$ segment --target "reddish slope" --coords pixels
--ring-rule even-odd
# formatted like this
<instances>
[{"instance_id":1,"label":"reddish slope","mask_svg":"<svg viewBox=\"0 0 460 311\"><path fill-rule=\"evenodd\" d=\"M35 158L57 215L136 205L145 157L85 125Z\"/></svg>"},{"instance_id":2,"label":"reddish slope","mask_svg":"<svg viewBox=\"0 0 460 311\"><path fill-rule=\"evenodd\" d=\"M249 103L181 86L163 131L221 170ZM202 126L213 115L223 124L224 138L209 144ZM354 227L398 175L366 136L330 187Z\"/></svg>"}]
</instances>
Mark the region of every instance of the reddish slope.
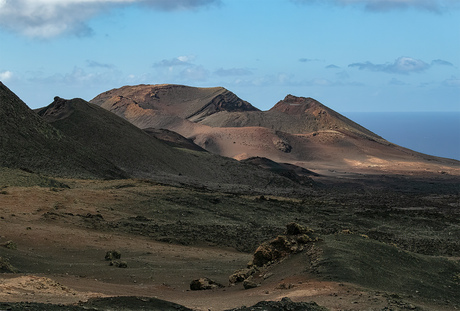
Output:
<instances>
[{"instance_id":1,"label":"reddish slope","mask_svg":"<svg viewBox=\"0 0 460 311\"><path fill-rule=\"evenodd\" d=\"M39 115L70 138L79 143L92 152L95 157L100 156L106 158L126 172L132 177L154 179L152 180L187 184L206 185L212 188L226 189L234 191L253 189L263 189L267 187L267 182L271 181L270 187L291 187L298 188L298 185L287 179L250 165L244 164L234 160L206 152L190 150L190 143L185 150L182 143L177 149L161 141L151 134L152 130L144 131L125 120L102 108L81 99L68 100L57 98L53 103L39 111Z\"/></svg>"},{"instance_id":2,"label":"reddish slope","mask_svg":"<svg viewBox=\"0 0 460 311\"><path fill-rule=\"evenodd\" d=\"M280 101L272 108L268 111L262 112L241 112L225 111L219 112L208 117L199 123L216 127L235 127L260 126L292 134L309 134L317 131L334 130L341 132L348 132L366 138L383 141L381 137L377 135L333 110L325 106L313 99L288 95L284 100Z\"/></svg>"},{"instance_id":3,"label":"reddish slope","mask_svg":"<svg viewBox=\"0 0 460 311\"><path fill-rule=\"evenodd\" d=\"M278 162L289 163L316 170L333 170L369 172L438 172L442 171L459 175L460 169L459 161L439 158L421 154L393 144L313 99L289 95L268 111L259 111L222 88L194 88L172 85L144 86L125 87L106 92L96 97L93 102L123 117L141 128L162 128L174 131L194 141L198 145L211 152L240 160L252 157L264 157ZM222 98L222 94L230 101L217 105L211 104L219 101L215 98ZM157 100L154 94L159 94Z\"/></svg>"},{"instance_id":4,"label":"reddish slope","mask_svg":"<svg viewBox=\"0 0 460 311\"><path fill-rule=\"evenodd\" d=\"M141 85L137 86L127 86L102 93L90 102L100 106L108 110L115 111L119 114L130 120L135 120L134 124L144 129L149 116L154 116L157 114L173 116L194 122L198 122L207 116L220 111L255 111L259 110L236 96L236 95L221 87L205 88L198 88L179 85Z\"/></svg>"}]
</instances>

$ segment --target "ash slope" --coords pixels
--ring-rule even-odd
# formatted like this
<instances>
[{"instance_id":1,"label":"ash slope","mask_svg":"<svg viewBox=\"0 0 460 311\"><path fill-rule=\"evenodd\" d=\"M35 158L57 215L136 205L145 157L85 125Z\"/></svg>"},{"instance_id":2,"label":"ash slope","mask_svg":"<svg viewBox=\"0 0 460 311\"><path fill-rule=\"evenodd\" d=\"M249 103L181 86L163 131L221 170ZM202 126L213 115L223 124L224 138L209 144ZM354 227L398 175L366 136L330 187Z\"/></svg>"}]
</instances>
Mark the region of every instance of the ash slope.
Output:
<instances>
[{"instance_id":1,"label":"ash slope","mask_svg":"<svg viewBox=\"0 0 460 311\"><path fill-rule=\"evenodd\" d=\"M235 187L241 190L269 189L273 187L291 189L301 186L286 178L271 173L265 170L227 158L205 152L181 148L174 148L164 143L149 133L138 128L127 121L104 109L81 99L68 100L57 98L52 104L38 111L39 115L60 131L79 143L86 146L93 154L106 158L128 173L131 177L151 179L162 182L172 182L190 185L204 185L225 190L236 190Z\"/></svg>"},{"instance_id":2,"label":"ash slope","mask_svg":"<svg viewBox=\"0 0 460 311\"><path fill-rule=\"evenodd\" d=\"M240 99L236 95L222 87L204 88L189 87L187 86L162 84L164 85L149 85L127 86L102 93L90 102L100 106L108 110L116 110L118 115L124 115L140 128L147 128L148 116L154 116L157 114L172 115L193 122L198 122L215 113L222 111L259 111L247 102ZM138 114L144 110L149 113L144 116Z\"/></svg>"},{"instance_id":3,"label":"ash slope","mask_svg":"<svg viewBox=\"0 0 460 311\"><path fill-rule=\"evenodd\" d=\"M18 97L0 81L0 166L23 169L29 171L57 176L93 178L120 178L126 176L123 171L102 157L95 156L83 146L71 140L60 131L48 124L34 112Z\"/></svg>"},{"instance_id":4,"label":"ash slope","mask_svg":"<svg viewBox=\"0 0 460 311\"><path fill-rule=\"evenodd\" d=\"M240 160L255 157L263 157L278 162L288 163L319 171L335 170L379 173L383 171L393 173L433 173L446 172L457 176L460 171L460 162L422 154L391 143L381 137L313 99L289 95L268 111L260 111L227 90L220 88L196 88L174 85L141 85L137 86L127 86L100 94L90 101L124 118L140 128L162 128L177 132L210 152Z\"/></svg>"}]
</instances>

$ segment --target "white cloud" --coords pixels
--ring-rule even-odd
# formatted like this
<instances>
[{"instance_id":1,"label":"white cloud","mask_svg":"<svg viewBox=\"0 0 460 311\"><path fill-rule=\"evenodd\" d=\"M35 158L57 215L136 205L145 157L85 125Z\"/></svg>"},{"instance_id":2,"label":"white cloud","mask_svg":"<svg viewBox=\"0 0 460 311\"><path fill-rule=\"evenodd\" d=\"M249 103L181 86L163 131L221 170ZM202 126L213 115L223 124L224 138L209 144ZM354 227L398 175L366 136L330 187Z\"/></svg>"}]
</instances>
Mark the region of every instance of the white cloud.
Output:
<instances>
[{"instance_id":1,"label":"white cloud","mask_svg":"<svg viewBox=\"0 0 460 311\"><path fill-rule=\"evenodd\" d=\"M111 69L115 68L115 65L106 63L102 63L92 60L87 60L87 66L89 67L96 68L100 68Z\"/></svg>"},{"instance_id":2,"label":"white cloud","mask_svg":"<svg viewBox=\"0 0 460 311\"><path fill-rule=\"evenodd\" d=\"M400 57L393 62L394 63L376 64L372 63L368 61L367 62L350 64L348 67L355 67L361 70L366 70L383 72L392 73L403 74L407 74L415 72L421 72L427 70L430 66L430 65L421 60L416 59L409 57Z\"/></svg>"},{"instance_id":3,"label":"white cloud","mask_svg":"<svg viewBox=\"0 0 460 311\"><path fill-rule=\"evenodd\" d=\"M195 56L191 55L187 56L180 56L175 58L169 59L164 59L158 62L153 64L153 67L164 67L171 68L179 66L190 66L194 65L191 63L195 58Z\"/></svg>"},{"instance_id":4,"label":"white cloud","mask_svg":"<svg viewBox=\"0 0 460 311\"><path fill-rule=\"evenodd\" d=\"M342 6L355 6L364 8L371 11L387 11L401 9L406 9L410 8L435 12L443 12L452 9L460 8L460 4L458 0L320 0L290 0L296 3L307 4L320 3L325 4L325 3Z\"/></svg>"},{"instance_id":5,"label":"white cloud","mask_svg":"<svg viewBox=\"0 0 460 311\"><path fill-rule=\"evenodd\" d=\"M451 62L444 60L440 59L436 59L431 62L431 65L435 65L446 66L452 67L454 66Z\"/></svg>"},{"instance_id":6,"label":"white cloud","mask_svg":"<svg viewBox=\"0 0 460 311\"><path fill-rule=\"evenodd\" d=\"M13 75L14 74L10 71L3 71L5 72L0 72L0 80L3 81L7 81L11 79Z\"/></svg>"},{"instance_id":7,"label":"white cloud","mask_svg":"<svg viewBox=\"0 0 460 311\"><path fill-rule=\"evenodd\" d=\"M251 70L246 68L228 68L230 69L219 68L213 73L215 74L222 77L229 76L240 76L251 75L253 74Z\"/></svg>"},{"instance_id":8,"label":"white cloud","mask_svg":"<svg viewBox=\"0 0 460 311\"><path fill-rule=\"evenodd\" d=\"M320 61L322 60L317 59L301 58L297 61L302 62L315 62Z\"/></svg>"},{"instance_id":9,"label":"white cloud","mask_svg":"<svg viewBox=\"0 0 460 311\"><path fill-rule=\"evenodd\" d=\"M209 71L202 66L194 63L196 56L194 55L189 55L187 56L179 56L174 58L168 59L164 59L160 61L153 64L153 67L155 71L155 78L164 81L170 81L167 83L194 83L198 81L204 81L208 79L209 75Z\"/></svg>"},{"instance_id":10,"label":"white cloud","mask_svg":"<svg viewBox=\"0 0 460 311\"><path fill-rule=\"evenodd\" d=\"M209 75L208 70L207 70L202 66L192 66L183 70L180 75L180 80L187 82L192 82L203 81L207 80L207 79Z\"/></svg>"},{"instance_id":11,"label":"white cloud","mask_svg":"<svg viewBox=\"0 0 460 311\"><path fill-rule=\"evenodd\" d=\"M454 76L450 77L452 78L446 79L443 83L443 85L450 87L453 87L460 88L460 79Z\"/></svg>"},{"instance_id":12,"label":"white cloud","mask_svg":"<svg viewBox=\"0 0 460 311\"><path fill-rule=\"evenodd\" d=\"M86 21L101 11L106 11L111 8L129 5L142 5L159 10L188 10L212 4L218 4L221 0L113 0L10 0L0 0L0 27L32 37L49 38L65 33L72 33L81 36L89 35L93 32L86 23Z\"/></svg>"}]
</instances>

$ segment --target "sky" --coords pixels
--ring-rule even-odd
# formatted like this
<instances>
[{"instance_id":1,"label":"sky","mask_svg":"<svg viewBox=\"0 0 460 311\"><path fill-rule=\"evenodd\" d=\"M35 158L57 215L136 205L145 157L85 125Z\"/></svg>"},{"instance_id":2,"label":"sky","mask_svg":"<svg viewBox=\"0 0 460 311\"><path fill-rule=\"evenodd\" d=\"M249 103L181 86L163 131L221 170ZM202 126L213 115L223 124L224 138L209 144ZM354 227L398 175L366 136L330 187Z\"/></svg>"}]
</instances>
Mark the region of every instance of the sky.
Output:
<instances>
[{"instance_id":1,"label":"sky","mask_svg":"<svg viewBox=\"0 0 460 311\"><path fill-rule=\"evenodd\" d=\"M126 85L170 83L201 87L223 86L262 110L268 110L288 94L314 98L338 112L460 111L460 0L92 0L0 0L0 80L32 108L42 107L51 103L54 97L91 99L102 92Z\"/></svg>"}]
</instances>

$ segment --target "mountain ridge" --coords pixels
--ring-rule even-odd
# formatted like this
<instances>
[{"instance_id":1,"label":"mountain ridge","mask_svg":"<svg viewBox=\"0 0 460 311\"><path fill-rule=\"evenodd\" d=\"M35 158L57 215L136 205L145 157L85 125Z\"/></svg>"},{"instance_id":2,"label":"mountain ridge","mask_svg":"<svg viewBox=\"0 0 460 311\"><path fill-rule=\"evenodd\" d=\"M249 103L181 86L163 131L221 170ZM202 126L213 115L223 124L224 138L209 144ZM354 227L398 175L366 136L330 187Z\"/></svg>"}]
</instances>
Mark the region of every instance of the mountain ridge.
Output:
<instances>
[{"instance_id":1,"label":"mountain ridge","mask_svg":"<svg viewBox=\"0 0 460 311\"><path fill-rule=\"evenodd\" d=\"M119 114L129 114L134 112L125 108L131 104L136 104L139 109L146 110L151 114L161 111L179 116L184 119L194 122L198 121L213 113L220 111L259 111L247 102L240 99L233 93L222 87L200 88L170 84L161 84L159 85L148 85L126 86L117 89L113 89L100 94L90 101L108 110L112 109L113 105L117 104L117 109ZM113 95L121 92L124 95ZM171 98L175 104L171 106Z\"/></svg>"},{"instance_id":2,"label":"mountain ridge","mask_svg":"<svg viewBox=\"0 0 460 311\"><path fill-rule=\"evenodd\" d=\"M0 81L0 117L2 121L0 125L0 166L23 169L39 173L57 176L69 176L89 178L122 178L126 176L124 172L105 159L91 154L81 145L75 143L60 131L49 124L28 107L21 99L2 83Z\"/></svg>"},{"instance_id":3,"label":"mountain ridge","mask_svg":"<svg viewBox=\"0 0 460 311\"><path fill-rule=\"evenodd\" d=\"M90 101L122 117L141 128L156 128L174 131L191 140L196 144L213 153L240 160L256 157L266 158L276 162L292 164L321 173L338 170L368 173L389 172L403 174L417 172L422 174L426 171L436 174L444 170L454 174L460 174L460 162L419 153L394 144L317 101L311 98L288 95L267 111L261 111L250 105L237 105L238 109L226 109L224 105L220 105L221 109L212 110L206 109L213 96L217 96L214 88L196 88L173 85L142 85L133 87L127 86L102 93ZM204 114L197 113L200 117L186 119L186 114L178 108L188 106L182 99L184 87L188 91L187 96L195 96L187 99L187 103L193 103L193 111L207 110ZM150 100L141 100L152 95L152 89L168 88L168 92L162 94L162 100L168 108L163 109L161 105L153 105ZM137 94L136 103L119 100L126 94ZM207 97L196 96L200 92L206 92ZM223 92L221 87L218 92Z\"/></svg>"},{"instance_id":4,"label":"mountain ridge","mask_svg":"<svg viewBox=\"0 0 460 311\"><path fill-rule=\"evenodd\" d=\"M126 172L130 177L139 178L145 178L160 181L176 183L208 185L210 187L252 187L261 189L265 187L269 179L275 187L283 186L296 188L299 186L287 179L251 165L246 165L235 160L208 153L194 148L190 141L184 148L184 142L174 147L156 138L151 129L144 131L122 118L96 105L80 99L67 100L56 97L53 103L39 110L38 114L56 128L72 139L86 146L97 156L103 156Z\"/></svg>"}]
</instances>

